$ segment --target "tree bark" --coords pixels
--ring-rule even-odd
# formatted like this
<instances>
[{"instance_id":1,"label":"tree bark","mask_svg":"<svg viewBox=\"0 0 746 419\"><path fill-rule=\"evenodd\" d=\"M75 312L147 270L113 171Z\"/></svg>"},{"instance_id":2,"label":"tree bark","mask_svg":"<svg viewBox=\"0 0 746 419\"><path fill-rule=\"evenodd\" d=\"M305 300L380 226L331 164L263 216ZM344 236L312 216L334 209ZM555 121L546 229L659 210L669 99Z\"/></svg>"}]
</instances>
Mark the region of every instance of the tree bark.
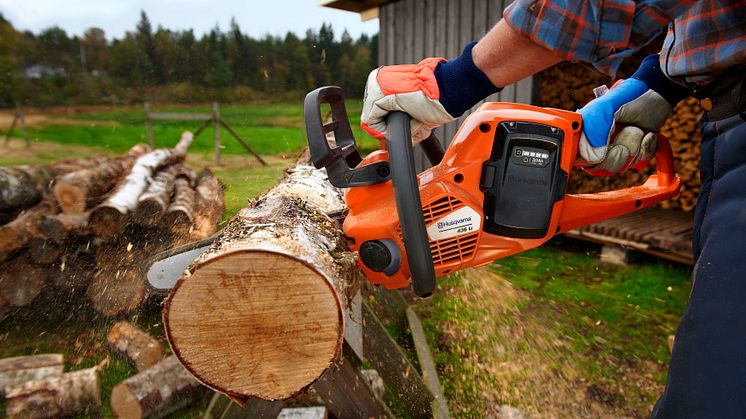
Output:
<instances>
[{"instance_id":1,"label":"tree bark","mask_svg":"<svg viewBox=\"0 0 746 419\"><path fill-rule=\"evenodd\" d=\"M130 211L134 210L137 204L139 196L143 193L155 172L162 167L183 161L186 155L186 151L193 139L193 135L185 131L174 149L159 149L139 157L124 180L103 203L96 207L91 213L89 223L94 234L101 237L108 238L113 236L122 230L125 218Z\"/></svg>"},{"instance_id":2,"label":"tree bark","mask_svg":"<svg viewBox=\"0 0 746 419\"><path fill-rule=\"evenodd\" d=\"M9 254L25 246L32 238L41 236L37 226L45 215L55 214L57 210L51 199L44 199L35 206L22 213L14 220L0 227L0 260L4 259Z\"/></svg>"},{"instance_id":3,"label":"tree bark","mask_svg":"<svg viewBox=\"0 0 746 419\"><path fill-rule=\"evenodd\" d=\"M64 374L59 377L51 377L39 380L31 381L23 385L10 388L6 393L7 413L9 418L37 418L60 417L91 414L98 412L100 408L100 388L98 372L98 367L92 368Z\"/></svg>"},{"instance_id":4,"label":"tree bark","mask_svg":"<svg viewBox=\"0 0 746 419\"><path fill-rule=\"evenodd\" d=\"M19 256L12 260L5 263L0 271L0 294L10 305L18 307L25 306L31 303L39 294L45 286L46 280L46 270L32 263L25 256Z\"/></svg>"},{"instance_id":5,"label":"tree bark","mask_svg":"<svg viewBox=\"0 0 746 419\"><path fill-rule=\"evenodd\" d=\"M88 224L89 212L81 212L83 213L69 214L62 213L54 215L45 215L37 226L42 235L50 240L57 242L61 242L72 235L84 235L88 234Z\"/></svg>"},{"instance_id":6,"label":"tree bark","mask_svg":"<svg viewBox=\"0 0 746 419\"><path fill-rule=\"evenodd\" d=\"M132 166L139 157L151 151L150 147L145 144L136 144L124 156L110 160L100 165L71 172L57 178L53 188L53 192L62 212L68 214L77 214L85 212L86 208L96 205L108 191L112 189L120 179Z\"/></svg>"},{"instance_id":7,"label":"tree bark","mask_svg":"<svg viewBox=\"0 0 746 419\"><path fill-rule=\"evenodd\" d=\"M133 220L139 224L146 225L155 225L159 223L171 200L171 195L177 175L184 171L184 166L179 164L173 165L158 172L144 193L140 197L133 215Z\"/></svg>"},{"instance_id":8,"label":"tree bark","mask_svg":"<svg viewBox=\"0 0 746 419\"><path fill-rule=\"evenodd\" d=\"M174 183L174 194L173 199L166 211L161 222L164 227L175 232L184 232L189 230L192 226L194 218L194 210L195 192L191 185L193 177L188 174L184 174L176 179Z\"/></svg>"},{"instance_id":9,"label":"tree bark","mask_svg":"<svg viewBox=\"0 0 746 419\"><path fill-rule=\"evenodd\" d=\"M107 336L107 341L110 347L133 365L140 371L146 370L159 362L165 358L166 354L159 341L138 328L134 325L128 322L118 322L112 326Z\"/></svg>"},{"instance_id":10,"label":"tree bark","mask_svg":"<svg viewBox=\"0 0 746 419\"><path fill-rule=\"evenodd\" d=\"M225 208L224 201L224 194L225 186L206 168L198 178L195 190L195 213L192 232L191 235L194 240L202 240L212 236L216 232Z\"/></svg>"},{"instance_id":11,"label":"tree bark","mask_svg":"<svg viewBox=\"0 0 746 419\"><path fill-rule=\"evenodd\" d=\"M171 356L148 369L137 374L116 385L112 391L111 400L112 410L116 417L128 419L132 418L161 417L190 404L204 394L201 384L185 370L175 357Z\"/></svg>"},{"instance_id":12,"label":"tree bark","mask_svg":"<svg viewBox=\"0 0 746 419\"><path fill-rule=\"evenodd\" d=\"M165 302L163 312L165 330L173 351L188 370L206 384L243 405L250 396L270 400L287 398L297 394L316 381L340 354L343 337L345 311L349 299L359 285L360 273L339 229L327 213L344 209L341 192L329 183L325 172L303 162L289 170L284 179L232 219L212 248L198 258L179 280Z\"/></svg>"},{"instance_id":13,"label":"tree bark","mask_svg":"<svg viewBox=\"0 0 746 419\"><path fill-rule=\"evenodd\" d=\"M50 377L58 377L62 376L64 368L63 354L43 354L39 355L23 356L0 359L0 396L4 396L6 388L18 386L30 381L44 379Z\"/></svg>"}]
</instances>

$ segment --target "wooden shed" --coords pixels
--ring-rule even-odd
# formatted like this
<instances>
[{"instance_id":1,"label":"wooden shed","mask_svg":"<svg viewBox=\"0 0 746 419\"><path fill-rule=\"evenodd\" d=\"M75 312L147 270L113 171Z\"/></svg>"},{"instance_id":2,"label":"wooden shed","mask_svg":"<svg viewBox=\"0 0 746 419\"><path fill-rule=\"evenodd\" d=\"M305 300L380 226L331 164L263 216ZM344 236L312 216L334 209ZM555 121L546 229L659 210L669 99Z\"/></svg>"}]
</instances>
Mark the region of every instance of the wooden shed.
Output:
<instances>
[{"instance_id":1,"label":"wooden shed","mask_svg":"<svg viewBox=\"0 0 746 419\"><path fill-rule=\"evenodd\" d=\"M450 59L459 55L466 44L472 40L478 40L499 21L505 8L512 0L319 0L319 5L360 13L363 19L379 18L378 62L382 65L412 63L431 56L442 56ZM535 104L538 84L534 82L534 77L529 77L513 85L505 87L502 92L492 96L487 100L496 101L505 101ZM438 130L438 138L447 145L451 140L463 118ZM418 166L425 164L423 155L418 152Z\"/></svg>"}]
</instances>

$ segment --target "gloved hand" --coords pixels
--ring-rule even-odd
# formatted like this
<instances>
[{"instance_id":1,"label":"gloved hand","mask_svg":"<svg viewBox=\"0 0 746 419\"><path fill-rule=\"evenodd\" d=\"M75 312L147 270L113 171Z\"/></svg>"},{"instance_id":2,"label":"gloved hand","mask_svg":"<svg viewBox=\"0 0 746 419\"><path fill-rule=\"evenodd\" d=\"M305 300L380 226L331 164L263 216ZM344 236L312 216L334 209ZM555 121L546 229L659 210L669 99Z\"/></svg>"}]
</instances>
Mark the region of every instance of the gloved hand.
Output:
<instances>
[{"instance_id":1,"label":"gloved hand","mask_svg":"<svg viewBox=\"0 0 746 419\"><path fill-rule=\"evenodd\" d=\"M656 149L656 133L672 113L673 106L688 95L688 89L669 80L659 68L659 55L655 54L645 58L633 76L614 85L611 89L590 102L580 110L583 120L583 131L579 145L580 158L577 163L592 174L613 174L622 172L633 166L640 166L654 157ZM615 132L618 124L627 126Z\"/></svg>"},{"instance_id":2,"label":"gloved hand","mask_svg":"<svg viewBox=\"0 0 746 419\"><path fill-rule=\"evenodd\" d=\"M428 138L432 129L452 121L485 97L499 90L489 80L485 74L475 66L471 56L471 51L476 42L471 42L464 50L461 56L451 61L441 58L427 58L418 64L387 66L383 66L370 73L367 82L361 118L361 127L380 141L387 136L387 114L392 111L402 111L412 116L411 131L413 139L416 143Z\"/></svg>"}]
</instances>

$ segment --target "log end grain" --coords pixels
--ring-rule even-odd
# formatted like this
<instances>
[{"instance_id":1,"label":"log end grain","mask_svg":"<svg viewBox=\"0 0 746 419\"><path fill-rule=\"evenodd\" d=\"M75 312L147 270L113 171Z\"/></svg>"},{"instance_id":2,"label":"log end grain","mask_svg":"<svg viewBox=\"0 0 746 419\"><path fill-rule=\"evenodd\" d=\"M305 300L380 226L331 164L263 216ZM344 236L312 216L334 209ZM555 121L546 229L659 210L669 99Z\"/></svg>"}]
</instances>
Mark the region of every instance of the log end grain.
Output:
<instances>
[{"instance_id":1,"label":"log end grain","mask_svg":"<svg viewBox=\"0 0 746 419\"><path fill-rule=\"evenodd\" d=\"M112 349L127 359L130 363L134 364L138 371L143 371L153 366L163 360L167 356L160 343L156 339L139 329L134 325L128 322L119 322L112 326L107 336L107 342Z\"/></svg>"},{"instance_id":2,"label":"log end grain","mask_svg":"<svg viewBox=\"0 0 746 419\"><path fill-rule=\"evenodd\" d=\"M339 297L330 281L314 267L291 256L259 250L247 251L238 250L207 261L185 280L183 276L164 305L164 323L173 351L186 368L207 385L240 403L250 396L273 400L291 397L317 380L339 355L343 334L343 314ZM220 352L222 359L216 363L213 356Z\"/></svg>"},{"instance_id":3,"label":"log end grain","mask_svg":"<svg viewBox=\"0 0 746 419\"><path fill-rule=\"evenodd\" d=\"M84 212L86 209L87 197L84 189L79 185L66 182L60 182L54 185L53 192L56 200L59 205L62 212L68 214L75 214Z\"/></svg>"}]
</instances>

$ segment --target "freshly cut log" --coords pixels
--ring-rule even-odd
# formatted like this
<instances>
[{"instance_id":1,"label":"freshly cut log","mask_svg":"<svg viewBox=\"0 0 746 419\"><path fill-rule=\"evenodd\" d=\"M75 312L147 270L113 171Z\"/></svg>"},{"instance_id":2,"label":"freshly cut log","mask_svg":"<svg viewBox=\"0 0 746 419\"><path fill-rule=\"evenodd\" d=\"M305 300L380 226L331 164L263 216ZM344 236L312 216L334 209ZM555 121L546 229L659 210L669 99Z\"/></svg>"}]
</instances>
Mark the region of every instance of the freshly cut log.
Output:
<instances>
[{"instance_id":1,"label":"freshly cut log","mask_svg":"<svg viewBox=\"0 0 746 419\"><path fill-rule=\"evenodd\" d=\"M41 264L51 264L58 260L64 251L64 244L49 240L43 237L36 237L31 240L29 244L28 255L35 262Z\"/></svg>"},{"instance_id":2,"label":"freshly cut log","mask_svg":"<svg viewBox=\"0 0 746 419\"><path fill-rule=\"evenodd\" d=\"M173 355L151 367L119 383L113 388L111 396L111 408L116 417L125 419L151 417L161 417L190 404L201 397L204 393L204 389L198 381L187 372Z\"/></svg>"},{"instance_id":3,"label":"freshly cut log","mask_svg":"<svg viewBox=\"0 0 746 419\"><path fill-rule=\"evenodd\" d=\"M99 411L101 404L100 400L99 367L67 373L59 377L50 377L39 380L31 381L19 386L9 388L6 393L7 413L9 418L50 418L80 415L93 415Z\"/></svg>"},{"instance_id":4,"label":"freshly cut log","mask_svg":"<svg viewBox=\"0 0 746 419\"><path fill-rule=\"evenodd\" d=\"M0 255L7 254L19 249L27 244L32 238L40 236L37 226L45 215L56 213L56 208L50 199L45 199L33 207L22 213L14 220L0 227Z\"/></svg>"},{"instance_id":5,"label":"freshly cut log","mask_svg":"<svg viewBox=\"0 0 746 419\"><path fill-rule=\"evenodd\" d=\"M107 342L112 349L123 357L140 371L146 370L159 362L165 358L166 354L160 342L131 323L122 321L113 325L107 336Z\"/></svg>"},{"instance_id":6,"label":"freshly cut log","mask_svg":"<svg viewBox=\"0 0 746 419\"><path fill-rule=\"evenodd\" d=\"M133 219L138 223L144 225L155 225L159 223L162 216L168 207L171 200L171 193L174 187L174 182L178 174L185 170L183 165L173 165L158 172L149 185L147 189L140 197L133 215Z\"/></svg>"},{"instance_id":7,"label":"freshly cut log","mask_svg":"<svg viewBox=\"0 0 746 419\"><path fill-rule=\"evenodd\" d=\"M84 212L88 208L98 203L107 192L113 188L125 172L129 170L137 158L151 151L150 147L145 144L136 144L124 156L110 160L100 165L71 172L57 178L53 188L53 192L62 212L68 214L76 214Z\"/></svg>"},{"instance_id":8,"label":"freshly cut log","mask_svg":"<svg viewBox=\"0 0 746 419\"><path fill-rule=\"evenodd\" d=\"M32 263L25 256L19 256L3 264L3 268L0 271L0 296L11 305L18 307L25 306L31 303L39 294L45 286L46 280L46 270Z\"/></svg>"},{"instance_id":9,"label":"freshly cut log","mask_svg":"<svg viewBox=\"0 0 746 419\"><path fill-rule=\"evenodd\" d=\"M94 167L111 159L110 157L97 157L86 159L61 161L51 165L18 166L0 168L0 212L5 212L13 208L26 207L38 202L49 189L55 176L72 171L88 167Z\"/></svg>"},{"instance_id":10,"label":"freshly cut log","mask_svg":"<svg viewBox=\"0 0 746 419\"><path fill-rule=\"evenodd\" d=\"M169 206L162 220L162 225L170 230L179 231L188 230L192 224L194 216L194 207L195 191L192 189L190 180L185 177L180 177L175 180L174 187L174 195L173 200Z\"/></svg>"},{"instance_id":11,"label":"freshly cut log","mask_svg":"<svg viewBox=\"0 0 746 419\"><path fill-rule=\"evenodd\" d=\"M215 234L225 208L224 203L224 195L225 187L213 174L209 169L205 169L199 176L197 180L197 185L195 189L195 212L193 225L193 229L191 235L194 240L200 240L205 239Z\"/></svg>"},{"instance_id":12,"label":"freshly cut log","mask_svg":"<svg viewBox=\"0 0 746 419\"><path fill-rule=\"evenodd\" d=\"M135 267L112 270L106 269L102 269L97 272L88 287L86 293L94 309L98 312L110 317L131 312L135 310L141 303L145 297L145 285L142 277Z\"/></svg>"},{"instance_id":13,"label":"freshly cut log","mask_svg":"<svg viewBox=\"0 0 746 419\"><path fill-rule=\"evenodd\" d=\"M30 381L44 379L50 377L58 377L62 376L64 368L63 354L41 354L39 355L23 356L0 359L0 396L4 396L6 388L18 386Z\"/></svg>"},{"instance_id":14,"label":"freshly cut log","mask_svg":"<svg viewBox=\"0 0 746 419\"><path fill-rule=\"evenodd\" d=\"M349 297L359 285L360 273L338 227L327 214L344 208L341 192L329 183L325 172L303 162L288 170L287 175L273 188L232 219L212 248L196 259L176 284L164 304L163 314L166 333L174 353L189 371L205 384L243 405L251 397L273 400L291 397L315 382L340 354L343 339L344 317Z\"/></svg>"},{"instance_id":15,"label":"freshly cut log","mask_svg":"<svg viewBox=\"0 0 746 419\"><path fill-rule=\"evenodd\" d=\"M84 235L88 233L88 224L89 212L81 212L83 213L69 214L62 213L54 215L44 215L38 226L39 232L45 237L53 241L60 242L72 235Z\"/></svg>"},{"instance_id":16,"label":"freshly cut log","mask_svg":"<svg viewBox=\"0 0 746 419\"><path fill-rule=\"evenodd\" d=\"M106 238L111 237L120 232L123 226L126 215L136 207L139 198L150 182L154 173L161 168L181 161L185 158L187 149L193 140L193 135L189 132L184 132L178 144L172 149L159 149L139 157L124 180L111 194L104 202L92 210L89 220L89 224L95 235Z\"/></svg>"}]
</instances>

